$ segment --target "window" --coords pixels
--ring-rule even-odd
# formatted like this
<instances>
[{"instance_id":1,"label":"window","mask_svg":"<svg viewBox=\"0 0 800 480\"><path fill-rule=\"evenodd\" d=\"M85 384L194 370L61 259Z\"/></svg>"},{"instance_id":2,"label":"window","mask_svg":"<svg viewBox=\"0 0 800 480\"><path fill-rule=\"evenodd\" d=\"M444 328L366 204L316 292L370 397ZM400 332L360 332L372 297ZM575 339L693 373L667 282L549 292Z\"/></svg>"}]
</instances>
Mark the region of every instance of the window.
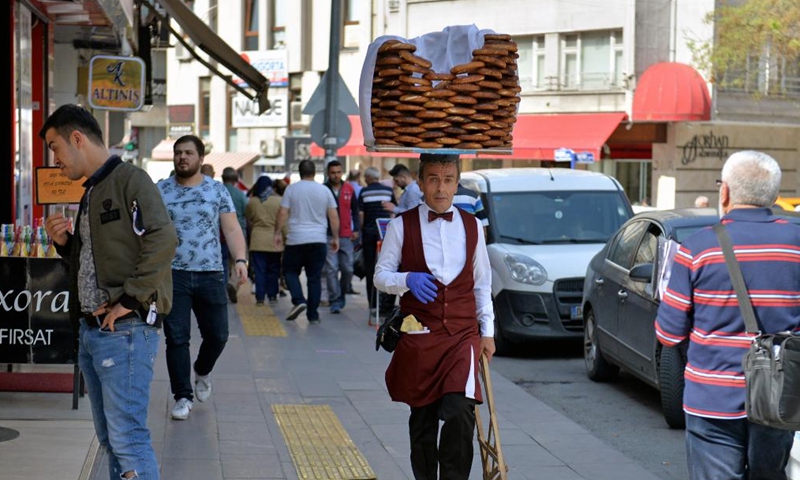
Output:
<instances>
[{"instance_id":1,"label":"window","mask_svg":"<svg viewBox=\"0 0 800 480\"><path fill-rule=\"evenodd\" d=\"M342 6L343 34L341 40L341 47L344 49L358 49L360 42L359 11L361 0L342 0Z\"/></svg>"},{"instance_id":2,"label":"window","mask_svg":"<svg viewBox=\"0 0 800 480\"><path fill-rule=\"evenodd\" d=\"M560 82L562 89L581 90L601 90L623 87L624 44L623 39L623 34L621 30L607 31L582 32L578 34L563 35L561 41L561 57Z\"/></svg>"},{"instance_id":3,"label":"window","mask_svg":"<svg viewBox=\"0 0 800 480\"><path fill-rule=\"evenodd\" d=\"M199 77L199 124L198 129L201 138L208 139L210 135L210 77Z\"/></svg>"},{"instance_id":4,"label":"window","mask_svg":"<svg viewBox=\"0 0 800 480\"><path fill-rule=\"evenodd\" d=\"M285 33L286 23L286 0L271 0L271 22L269 47L273 49L280 49L285 48L286 32Z\"/></svg>"},{"instance_id":5,"label":"window","mask_svg":"<svg viewBox=\"0 0 800 480\"><path fill-rule=\"evenodd\" d=\"M244 50L249 51L259 50L259 0L246 0L244 27Z\"/></svg>"},{"instance_id":6,"label":"window","mask_svg":"<svg viewBox=\"0 0 800 480\"><path fill-rule=\"evenodd\" d=\"M569 89L576 89L579 81L578 76L578 35L567 35L562 38L562 58L561 81L562 87Z\"/></svg>"},{"instance_id":7,"label":"window","mask_svg":"<svg viewBox=\"0 0 800 480\"><path fill-rule=\"evenodd\" d=\"M545 35L540 35L534 37L516 39L519 57L518 61L520 80L520 84L530 89L543 90L547 89L545 70Z\"/></svg>"},{"instance_id":8,"label":"window","mask_svg":"<svg viewBox=\"0 0 800 480\"><path fill-rule=\"evenodd\" d=\"M721 76L720 88L724 91L731 92L758 93L765 95L782 95L796 97L800 96L800 57L792 60L780 55L770 54L770 48L765 48L761 54L750 54L740 65L731 67L724 71Z\"/></svg>"},{"instance_id":9,"label":"window","mask_svg":"<svg viewBox=\"0 0 800 480\"><path fill-rule=\"evenodd\" d=\"M631 261L642 234L647 225L647 222L638 221L628 226L617 235L614 239L614 244L610 247L608 260L617 265L627 270L631 267Z\"/></svg>"},{"instance_id":10,"label":"window","mask_svg":"<svg viewBox=\"0 0 800 480\"><path fill-rule=\"evenodd\" d=\"M654 265L658 246L658 237L660 232L657 227L652 226L645 234L634 259L633 265L645 264L649 263Z\"/></svg>"},{"instance_id":11,"label":"window","mask_svg":"<svg viewBox=\"0 0 800 480\"><path fill-rule=\"evenodd\" d=\"M208 18L208 25L211 30L215 33L217 33L218 25L218 0L209 0L209 7L207 16Z\"/></svg>"},{"instance_id":12,"label":"window","mask_svg":"<svg viewBox=\"0 0 800 480\"><path fill-rule=\"evenodd\" d=\"M359 0L343 0L343 13L342 17L345 25L359 24L358 13Z\"/></svg>"}]
</instances>

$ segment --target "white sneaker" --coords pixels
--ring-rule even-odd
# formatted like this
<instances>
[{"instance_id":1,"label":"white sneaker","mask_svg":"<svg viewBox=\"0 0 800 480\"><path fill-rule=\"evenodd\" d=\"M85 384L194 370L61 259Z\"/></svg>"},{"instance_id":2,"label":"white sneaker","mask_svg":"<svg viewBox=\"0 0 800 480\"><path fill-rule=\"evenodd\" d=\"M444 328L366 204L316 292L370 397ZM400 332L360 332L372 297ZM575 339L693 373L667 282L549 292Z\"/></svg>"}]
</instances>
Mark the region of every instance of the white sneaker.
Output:
<instances>
[{"instance_id":1,"label":"white sneaker","mask_svg":"<svg viewBox=\"0 0 800 480\"><path fill-rule=\"evenodd\" d=\"M171 418L175 420L184 420L188 419L188 418L193 406L193 402L186 398L180 398L176 403L171 412Z\"/></svg>"},{"instance_id":2,"label":"white sneaker","mask_svg":"<svg viewBox=\"0 0 800 480\"><path fill-rule=\"evenodd\" d=\"M212 391L212 383L210 378L210 374L205 376L202 376L198 374L195 374L195 395L196 399L200 402L205 402L210 398Z\"/></svg>"}]
</instances>

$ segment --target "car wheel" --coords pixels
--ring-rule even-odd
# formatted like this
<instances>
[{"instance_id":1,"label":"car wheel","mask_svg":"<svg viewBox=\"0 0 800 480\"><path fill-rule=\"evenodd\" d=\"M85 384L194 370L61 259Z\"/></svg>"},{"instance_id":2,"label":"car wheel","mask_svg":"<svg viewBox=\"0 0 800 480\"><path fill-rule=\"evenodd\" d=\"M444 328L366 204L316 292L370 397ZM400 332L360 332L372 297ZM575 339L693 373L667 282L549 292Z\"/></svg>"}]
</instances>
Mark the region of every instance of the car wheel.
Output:
<instances>
[{"instance_id":1,"label":"car wheel","mask_svg":"<svg viewBox=\"0 0 800 480\"><path fill-rule=\"evenodd\" d=\"M595 316L593 311L589 310L586 314L585 318L584 337L584 358L588 377L592 380L598 382L611 380L615 379L619 371L619 367L610 363L604 358L597 340L597 332Z\"/></svg>"},{"instance_id":2,"label":"car wheel","mask_svg":"<svg viewBox=\"0 0 800 480\"><path fill-rule=\"evenodd\" d=\"M495 341L495 355L500 356L510 356L514 350L514 344L505 337L503 333L497 310L495 309L494 313L495 315L495 331L494 335Z\"/></svg>"},{"instance_id":3,"label":"car wheel","mask_svg":"<svg viewBox=\"0 0 800 480\"><path fill-rule=\"evenodd\" d=\"M678 348L663 347L660 354L659 369L659 380L661 401L663 414L667 424L671 428L678 429L685 428L685 414L683 410L684 377L685 361L682 351Z\"/></svg>"}]
</instances>

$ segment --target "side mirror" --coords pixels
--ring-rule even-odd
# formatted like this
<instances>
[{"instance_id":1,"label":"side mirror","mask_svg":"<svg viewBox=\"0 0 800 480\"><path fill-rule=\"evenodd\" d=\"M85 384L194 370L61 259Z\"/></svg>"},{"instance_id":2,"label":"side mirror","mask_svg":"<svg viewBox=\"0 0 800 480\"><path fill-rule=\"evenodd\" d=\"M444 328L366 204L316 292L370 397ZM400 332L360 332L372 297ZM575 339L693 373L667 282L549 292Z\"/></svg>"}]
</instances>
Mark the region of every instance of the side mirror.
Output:
<instances>
[{"instance_id":1,"label":"side mirror","mask_svg":"<svg viewBox=\"0 0 800 480\"><path fill-rule=\"evenodd\" d=\"M640 264L636 265L630 270L629 275L632 280L636 282L643 283L648 283L652 282L654 265L651 262L646 264Z\"/></svg>"}]
</instances>

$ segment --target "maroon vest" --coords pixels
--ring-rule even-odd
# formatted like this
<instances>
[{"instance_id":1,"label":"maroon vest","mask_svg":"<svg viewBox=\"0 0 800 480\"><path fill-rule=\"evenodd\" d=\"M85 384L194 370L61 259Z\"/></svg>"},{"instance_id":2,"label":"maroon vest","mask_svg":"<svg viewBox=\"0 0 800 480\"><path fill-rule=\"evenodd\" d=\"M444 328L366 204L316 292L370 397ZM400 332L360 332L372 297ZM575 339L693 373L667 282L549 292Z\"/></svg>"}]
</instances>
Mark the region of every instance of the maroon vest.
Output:
<instances>
[{"instance_id":1,"label":"maroon vest","mask_svg":"<svg viewBox=\"0 0 800 480\"><path fill-rule=\"evenodd\" d=\"M473 260L478 240L477 224L472 215L459 211L466 234L466 256L464 267L457 277L447 286L435 279L434 282L438 289L435 301L424 304L419 302L410 291L405 293L400 300L401 311L406 314L414 314L420 321L431 329L444 327L452 335L469 328L478 329L476 318L477 309L474 292ZM419 214L419 206L402 214L404 233L401 262L398 269L399 272L420 272L431 273L427 265L424 255ZM452 245L452 248L465 248L460 245ZM443 245L443 248L450 248L450 245Z\"/></svg>"}]
</instances>

